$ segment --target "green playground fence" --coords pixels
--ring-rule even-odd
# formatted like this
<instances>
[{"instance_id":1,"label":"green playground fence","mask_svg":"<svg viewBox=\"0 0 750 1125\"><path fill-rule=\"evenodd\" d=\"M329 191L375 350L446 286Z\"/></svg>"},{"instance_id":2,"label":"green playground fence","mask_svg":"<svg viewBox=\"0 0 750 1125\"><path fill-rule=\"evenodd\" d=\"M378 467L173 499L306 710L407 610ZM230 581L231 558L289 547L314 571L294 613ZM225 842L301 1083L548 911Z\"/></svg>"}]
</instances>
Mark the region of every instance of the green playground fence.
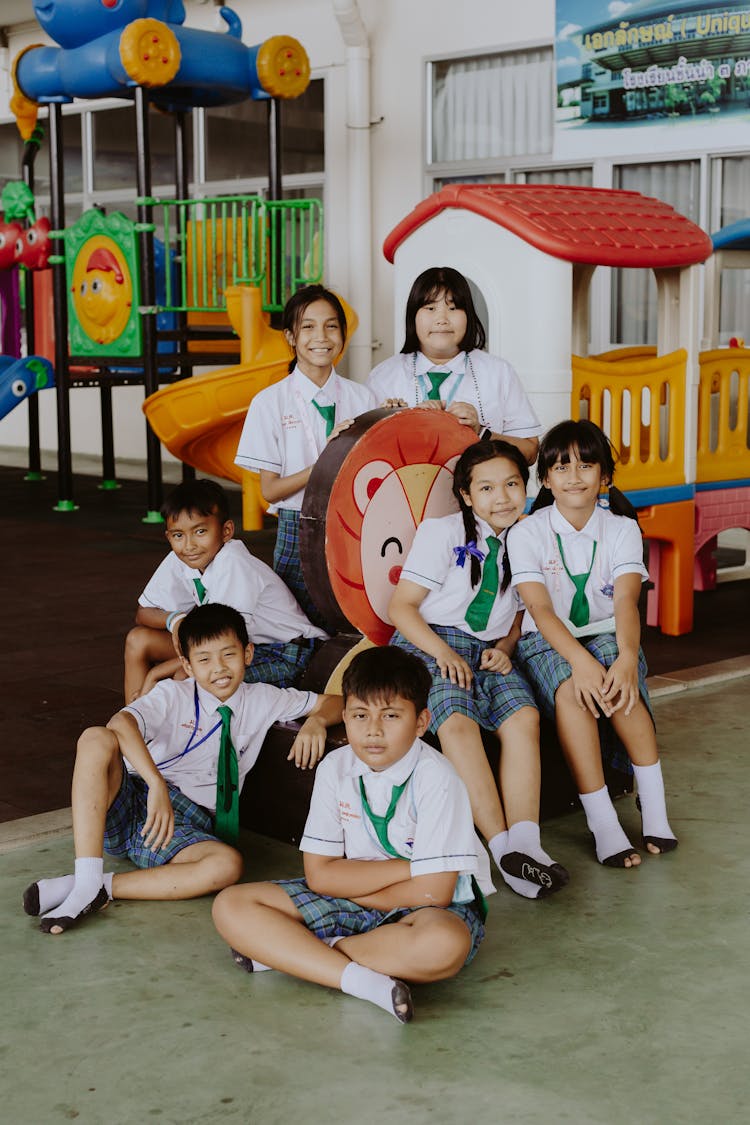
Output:
<instances>
[{"instance_id":1,"label":"green playground fence","mask_svg":"<svg viewBox=\"0 0 750 1125\"><path fill-rule=\"evenodd\" d=\"M154 203L153 214L156 236L163 240L170 268L166 268L165 301L158 306L164 312L213 312L226 310L226 288L236 285L254 285L263 289L263 309L270 312L281 311L289 296L303 285L320 282L323 271L323 211L321 201L316 199L267 200L257 195L217 196L186 200L159 200Z\"/></svg>"}]
</instances>

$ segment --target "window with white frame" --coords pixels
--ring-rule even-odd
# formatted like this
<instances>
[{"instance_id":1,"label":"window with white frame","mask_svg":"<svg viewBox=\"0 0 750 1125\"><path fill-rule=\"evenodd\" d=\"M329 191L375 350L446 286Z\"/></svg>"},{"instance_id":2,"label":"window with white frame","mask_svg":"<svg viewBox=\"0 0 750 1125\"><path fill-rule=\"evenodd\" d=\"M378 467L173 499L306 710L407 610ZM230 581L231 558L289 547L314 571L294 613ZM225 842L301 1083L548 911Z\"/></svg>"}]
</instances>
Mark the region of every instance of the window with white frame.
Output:
<instances>
[{"instance_id":1,"label":"window with white frame","mask_svg":"<svg viewBox=\"0 0 750 1125\"><path fill-rule=\"evenodd\" d=\"M552 149L554 93L553 84L553 55L551 46L491 53L431 62L429 67L430 89L430 114L429 163L438 165L550 153Z\"/></svg>"}]
</instances>

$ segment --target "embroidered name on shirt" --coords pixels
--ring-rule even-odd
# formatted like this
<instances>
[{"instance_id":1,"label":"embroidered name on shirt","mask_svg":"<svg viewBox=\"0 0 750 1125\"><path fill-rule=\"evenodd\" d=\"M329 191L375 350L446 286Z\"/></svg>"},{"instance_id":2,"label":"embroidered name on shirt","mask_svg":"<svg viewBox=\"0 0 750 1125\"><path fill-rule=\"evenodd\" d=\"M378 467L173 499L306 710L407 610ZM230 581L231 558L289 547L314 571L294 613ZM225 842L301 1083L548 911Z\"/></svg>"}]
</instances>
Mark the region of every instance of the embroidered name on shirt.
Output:
<instances>
[{"instance_id":1,"label":"embroidered name on shirt","mask_svg":"<svg viewBox=\"0 0 750 1125\"><path fill-rule=\"evenodd\" d=\"M355 812L352 808L349 802L341 800L339 803L339 814L342 822L348 823L361 820L359 813Z\"/></svg>"},{"instance_id":2,"label":"embroidered name on shirt","mask_svg":"<svg viewBox=\"0 0 750 1125\"><path fill-rule=\"evenodd\" d=\"M297 428L300 426L300 419L294 414L285 413L287 414L282 414L282 427L286 429Z\"/></svg>"}]
</instances>

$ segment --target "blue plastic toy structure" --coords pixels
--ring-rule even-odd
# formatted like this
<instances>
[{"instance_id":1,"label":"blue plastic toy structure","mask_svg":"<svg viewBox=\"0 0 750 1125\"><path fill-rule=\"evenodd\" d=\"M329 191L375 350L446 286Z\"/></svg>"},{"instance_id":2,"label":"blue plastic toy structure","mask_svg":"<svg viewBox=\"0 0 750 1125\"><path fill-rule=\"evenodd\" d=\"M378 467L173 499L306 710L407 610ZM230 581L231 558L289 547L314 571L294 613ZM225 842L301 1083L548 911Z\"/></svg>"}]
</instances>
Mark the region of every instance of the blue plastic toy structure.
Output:
<instances>
[{"instance_id":1,"label":"blue plastic toy structure","mask_svg":"<svg viewBox=\"0 0 750 1125\"><path fill-rule=\"evenodd\" d=\"M53 368L49 361L43 357L33 356L22 358L0 355L0 419L4 418L9 412L36 391L54 386Z\"/></svg>"},{"instance_id":2,"label":"blue plastic toy structure","mask_svg":"<svg viewBox=\"0 0 750 1125\"><path fill-rule=\"evenodd\" d=\"M163 108L173 110L232 103L246 99L293 98L302 93L309 83L310 67L305 49L293 36L275 36L251 48L241 43L242 25L236 13L228 7L219 8L228 30L224 33L182 27L186 12L180 0L34 0L34 11L40 26L60 47L30 46L15 57L13 71L15 92L11 107L24 137L39 104L85 98L126 95L129 88L140 86L151 89L151 100Z\"/></svg>"}]
</instances>

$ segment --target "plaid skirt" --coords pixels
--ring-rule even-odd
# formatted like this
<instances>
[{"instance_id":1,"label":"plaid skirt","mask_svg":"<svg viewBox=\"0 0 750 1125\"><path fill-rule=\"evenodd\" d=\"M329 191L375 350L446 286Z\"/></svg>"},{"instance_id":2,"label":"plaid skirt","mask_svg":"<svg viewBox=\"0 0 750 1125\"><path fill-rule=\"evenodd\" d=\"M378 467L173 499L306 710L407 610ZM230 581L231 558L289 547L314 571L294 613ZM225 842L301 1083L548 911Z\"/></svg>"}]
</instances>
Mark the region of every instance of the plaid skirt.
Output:
<instances>
[{"instance_id":1,"label":"plaid skirt","mask_svg":"<svg viewBox=\"0 0 750 1125\"><path fill-rule=\"evenodd\" d=\"M252 663L246 667L244 679L245 683L264 683L283 688L292 687L307 666L315 649L315 641L311 638L303 638L285 642L259 644L255 646Z\"/></svg>"},{"instance_id":2,"label":"plaid skirt","mask_svg":"<svg viewBox=\"0 0 750 1125\"><path fill-rule=\"evenodd\" d=\"M273 569L285 583L310 621L314 624L326 628L321 615L308 593L303 576L300 554L300 510L280 509L278 513L278 527L273 559Z\"/></svg>"},{"instance_id":3,"label":"plaid skirt","mask_svg":"<svg viewBox=\"0 0 750 1125\"><path fill-rule=\"evenodd\" d=\"M469 664L474 673L471 685L466 689L443 678L436 660L416 647L396 630L389 643L419 656L432 674L433 683L428 699L428 707L431 713L430 731L435 734L444 721L456 712L467 716L484 729L496 732L503 722L523 707L537 708L533 691L515 665L507 675L480 669L481 652L490 645L453 626L431 625L432 630Z\"/></svg>"},{"instance_id":4,"label":"plaid skirt","mask_svg":"<svg viewBox=\"0 0 750 1125\"><path fill-rule=\"evenodd\" d=\"M559 686L571 676L571 666L560 654L547 643L539 631L524 634L520 639L516 648L515 657L535 691L540 708L547 717L554 718L555 710L555 694ZM600 716L598 725L603 761L625 773L632 773L632 767L626 751L610 722L605 716ZM606 668L610 667L620 653L614 633L579 637L581 644ZM638 677L640 694L653 720L653 714L646 685L647 667L643 651L639 647L638 662Z\"/></svg>"},{"instance_id":5,"label":"plaid skirt","mask_svg":"<svg viewBox=\"0 0 750 1125\"><path fill-rule=\"evenodd\" d=\"M107 814L104 841L104 851L113 856L126 857L139 868L151 868L167 864L183 849L194 844L208 841L219 842L213 832L213 817L207 810L194 802L168 781L169 796L175 815L174 831L171 841L164 847L154 851L145 845L141 832L147 817L148 787L141 777L130 773L123 767L123 775L120 788Z\"/></svg>"},{"instance_id":6,"label":"plaid skirt","mask_svg":"<svg viewBox=\"0 0 750 1125\"><path fill-rule=\"evenodd\" d=\"M348 899L318 895L309 889L304 879L275 880L274 882L286 892L301 915L308 929L321 939L328 937L348 937L369 932L383 925L394 923L419 909L434 909L433 907L397 908L387 912L363 907ZM485 927L473 904L452 904L444 909L460 918L470 931L471 947L464 964L471 963L485 934Z\"/></svg>"}]
</instances>

